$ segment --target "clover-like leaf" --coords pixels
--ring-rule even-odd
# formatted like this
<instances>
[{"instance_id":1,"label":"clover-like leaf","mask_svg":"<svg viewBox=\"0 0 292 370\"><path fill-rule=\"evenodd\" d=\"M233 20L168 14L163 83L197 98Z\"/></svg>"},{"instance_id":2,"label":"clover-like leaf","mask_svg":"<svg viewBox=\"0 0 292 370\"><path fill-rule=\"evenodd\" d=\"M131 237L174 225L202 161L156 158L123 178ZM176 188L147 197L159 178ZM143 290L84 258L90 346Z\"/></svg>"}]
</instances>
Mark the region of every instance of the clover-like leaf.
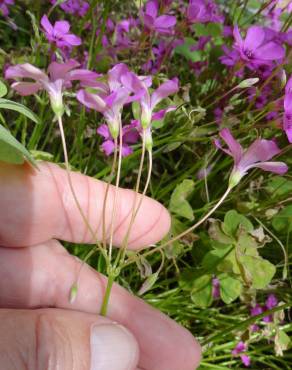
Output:
<instances>
[{"instance_id":1,"label":"clover-like leaf","mask_svg":"<svg viewBox=\"0 0 292 370\"><path fill-rule=\"evenodd\" d=\"M276 271L276 267L272 263L265 259L259 256L257 257L246 255L240 257L240 261L251 283L252 288L258 289L262 289L266 288L271 281Z\"/></svg>"},{"instance_id":2,"label":"clover-like leaf","mask_svg":"<svg viewBox=\"0 0 292 370\"><path fill-rule=\"evenodd\" d=\"M229 275L225 274L222 274L218 276L218 278L220 282L220 296L223 301L227 304L231 303L232 302L237 298L238 298L242 291L243 286L242 285L241 281Z\"/></svg>"}]
</instances>

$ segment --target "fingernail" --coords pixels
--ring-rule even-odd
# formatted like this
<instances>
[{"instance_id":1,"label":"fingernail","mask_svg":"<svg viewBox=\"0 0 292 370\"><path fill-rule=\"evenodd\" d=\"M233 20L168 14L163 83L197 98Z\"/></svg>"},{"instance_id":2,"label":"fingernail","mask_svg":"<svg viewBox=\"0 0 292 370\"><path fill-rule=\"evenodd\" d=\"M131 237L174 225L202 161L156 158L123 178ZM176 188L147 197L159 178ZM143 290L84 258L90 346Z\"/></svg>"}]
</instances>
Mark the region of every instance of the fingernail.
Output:
<instances>
[{"instance_id":1,"label":"fingernail","mask_svg":"<svg viewBox=\"0 0 292 370\"><path fill-rule=\"evenodd\" d=\"M124 327L117 324L103 324L101 325L94 325L91 329L91 366L90 370L130 370L135 369L138 361L138 345L133 335L127 330Z\"/></svg>"}]
</instances>

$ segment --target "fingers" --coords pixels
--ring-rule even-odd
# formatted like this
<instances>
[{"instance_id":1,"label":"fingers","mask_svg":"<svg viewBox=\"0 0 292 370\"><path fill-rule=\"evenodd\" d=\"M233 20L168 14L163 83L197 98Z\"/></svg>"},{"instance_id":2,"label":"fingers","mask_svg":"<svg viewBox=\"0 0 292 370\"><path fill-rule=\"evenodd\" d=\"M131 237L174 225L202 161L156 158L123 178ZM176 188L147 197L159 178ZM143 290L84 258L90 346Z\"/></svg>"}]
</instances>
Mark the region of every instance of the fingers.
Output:
<instances>
[{"instance_id":1,"label":"fingers","mask_svg":"<svg viewBox=\"0 0 292 370\"><path fill-rule=\"evenodd\" d=\"M54 238L74 242L81 242L88 243L92 242L92 236L85 225L72 194L69 185L66 171L55 165L43 162L39 166L39 171L33 169L28 165L21 166L5 164L0 162L0 246L13 246L34 245ZM149 245L158 241L167 233L170 225L170 218L166 209L157 202L149 198L145 197L135 220L129 240L129 247L138 248ZM106 186L105 183L72 171L71 176L74 189L81 207L93 230L97 232L97 237L101 240L102 232L102 209ZM114 244L119 246L125 236L131 217L131 212L135 197L135 192L124 189L119 189L117 199L117 210L114 222ZM106 211L106 228L109 233L115 189L111 185L109 193Z\"/></svg>"},{"instance_id":2,"label":"fingers","mask_svg":"<svg viewBox=\"0 0 292 370\"><path fill-rule=\"evenodd\" d=\"M6 334L0 336L0 369L35 370L61 369L66 370L132 370L136 369L139 354L137 342L131 333L123 327L114 323L107 319L90 314L65 310L51 309L31 310L16 310L0 309L0 332Z\"/></svg>"},{"instance_id":3,"label":"fingers","mask_svg":"<svg viewBox=\"0 0 292 370\"><path fill-rule=\"evenodd\" d=\"M77 298L73 304L69 304L69 292L79 270L80 261L69 255L63 247L56 240L46 244L25 248L0 248L0 306L19 308L54 307L70 309L92 313L97 313L100 309L105 289L106 278L87 266L83 270L80 278ZM118 285L114 285L109 304L108 316L113 320L120 323L129 329L134 335L138 342L141 353L139 367L145 370L194 370L200 361L200 347L191 334L159 311L146 304L140 299L134 297Z\"/></svg>"}]
</instances>

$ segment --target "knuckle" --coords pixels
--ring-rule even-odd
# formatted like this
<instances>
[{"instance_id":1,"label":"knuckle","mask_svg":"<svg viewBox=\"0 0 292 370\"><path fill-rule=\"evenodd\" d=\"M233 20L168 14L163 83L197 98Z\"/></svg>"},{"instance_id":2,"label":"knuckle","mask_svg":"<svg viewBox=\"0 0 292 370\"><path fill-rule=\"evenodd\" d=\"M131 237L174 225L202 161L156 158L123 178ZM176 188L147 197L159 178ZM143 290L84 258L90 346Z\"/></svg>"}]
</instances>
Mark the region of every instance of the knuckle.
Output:
<instances>
[{"instance_id":1,"label":"knuckle","mask_svg":"<svg viewBox=\"0 0 292 370\"><path fill-rule=\"evenodd\" d=\"M64 370L69 369L74 369L73 358L73 352L69 334L66 328L58 316L45 312L39 311L36 316L34 323L34 345L32 349L31 357L35 365L34 368L37 370L55 370L60 369Z\"/></svg>"}]
</instances>

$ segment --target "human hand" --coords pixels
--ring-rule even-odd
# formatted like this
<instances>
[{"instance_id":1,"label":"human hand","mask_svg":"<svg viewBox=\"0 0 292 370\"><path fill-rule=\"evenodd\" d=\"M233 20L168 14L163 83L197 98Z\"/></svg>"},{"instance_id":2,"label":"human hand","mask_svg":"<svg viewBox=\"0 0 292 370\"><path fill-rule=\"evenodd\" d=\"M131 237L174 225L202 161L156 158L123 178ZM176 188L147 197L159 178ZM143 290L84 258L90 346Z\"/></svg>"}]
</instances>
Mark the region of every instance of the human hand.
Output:
<instances>
[{"instance_id":1,"label":"human hand","mask_svg":"<svg viewBox=\"0 0 292 370\"><path fill-rule=\"evenodd\" d=\"M85 264L80 278L77 297L74 303L69 304L68 293L77 276L81 261L70 255L56 239L79 243L92 243L91 238L77 208L69 188L66 171L52 164L41 163L37 172L28 165L18 166L0 163L0 172L0 292L0 369L7 370L73 370L131 370L135 369L156 370L194 370L198 364L200 357L200 347L189 332L160 312L115 284L111 294L107 318L96 315L100 310L107 279ZM132 229L129 247L134 249L157 242L168 231L170 220L167 211L158 202L145 197ZM105 184L77 173L72 173L73 185L79 201L90 223L101 237L101 216ZM134 192L129 190L119 190L118 209L115 225L114 244L119 246L126 232L134 199ZM109 204L113 204L113 188L110 189ZM109 221L111 207L107 208Z\"/></svg>"}]
</instances>

